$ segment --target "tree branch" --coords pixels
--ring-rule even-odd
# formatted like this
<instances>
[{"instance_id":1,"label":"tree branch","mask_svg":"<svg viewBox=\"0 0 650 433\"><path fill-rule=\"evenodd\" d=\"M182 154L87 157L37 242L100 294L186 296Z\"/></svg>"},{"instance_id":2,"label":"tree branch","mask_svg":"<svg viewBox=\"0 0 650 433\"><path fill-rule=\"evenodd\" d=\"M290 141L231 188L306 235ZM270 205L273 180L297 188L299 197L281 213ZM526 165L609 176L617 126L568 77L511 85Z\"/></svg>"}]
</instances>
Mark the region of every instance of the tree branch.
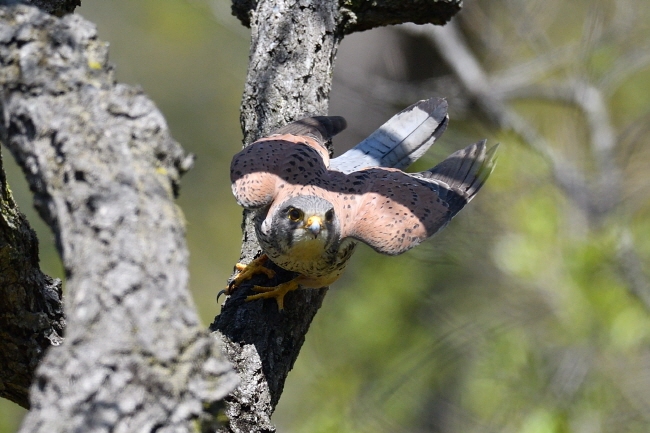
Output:
<instances>
[{"instance_id":1,"label":"tree branch","mask_svg":"<svg viewBox=\"0 0 650 433\"><path fill-rule=\"evenodd\" d=\"M307 8L296 2L261 1L251 17L252 40L249 69L242 104L241 120L245 143L249 143L279 126L301 117L327 113L334 57L342 35L338 29L340 17L335 2L312 2ZM312 319L321 305L326 290L302 290L288 296L284 312L279 312L275 303L261 302L244 303L243 299L250 286L244 284L229 299L211 327L223 340L228 357L239 373L242 385L228 399L228 412L231 431L275 431L269 420L281 395L285 380L297 357ZM247 263L258 253L259 249L250 215L246 214L244 226L244 239L240 261ZM280 278L287 278L288 272L279 272Z\"/></svg>"},{"instance_id":2,"label":"tree branch","mask_svg":"<svg viewBox=\"0 0 650 433\"><path fill-rule=\"evenodd\" d=\"M25 408L29 408L29 388L33 380L35 370L48 347L61 345L65 324L62 302L61 280L53 279L41 272L39 267L38 242L36 235L14 201L5 176L0 155L0 265L1 269L0 274L0 396L11 400Z\"/></svg>"},{"instance_id":3,"label":"tree branch","mask_svg":"<svg viewBox=\"0 0 650 433\"><path fill-rule=\"evenodd\" d=\"M191 160L171 137L161 113L138 89L114 83L112 70L107 64L107 44L97 40L95 27L74 14L58 19L28 6L0 8L2 47L0 51L0 78L2 85L0 139L8 146L25 173L35 197L36 208L52 229L64 264L68 287L66 340L61 346L48 351L38 370L31 391L32 408L22 425L22 432L105 431L108 425L114 431L196 431L196 422L213 423L216 402L234 388L236 378L221 355L219 345L201 327L187 288L187 252L182 215L173 200L181 174L191 166Z\"/></svg>"},{"instance_id":4,"label":"tree branch","mask_svg":"<svg viewBox=\"0 0 650 433\"><path fill-rule=\"evenodd\" d=\"M81 5L81 0L0 0L0 6L5 5L23 4L36 7L48 13L61 17L66 14L72 13L76 7Z\"/></svg>"},{"instance_id":5,"label":"tree branch","mask_svg":"<svg viewBox=\"0 0 650 433\"><path fill-rule=\"evenodd\" d=\"M628 228L624 226L619 234L617 249L617 256L620 272L628 285L633 295L637 297L647 310L650 311L650 283L646 274L643 263L635 249L633 236Z\"/></svg>"},{"instance_id":6,"label":"tree branch","mask_svg":"<svg viewBox=\"0 0 650 433\"><path fill-rule=\"evenodd\" d=\"M370 27L408 21L428 20L440 23L446 22L460 7L460 1L432 2L414 2L405 7L403 2L369 2L351 2L341 5L334 2L313 2L261 0L257 2L233 0L233 11L251 30L251 49L247 81L243 97L241 120L246 144L289 122L302 117L327 113L334 60L339 43L344 34ZM226 302L211 328L223 342L228 357L239 373L241 386L227 398L230 423L228 431L237 432L276 431L269 419L280 398L286 378L297 357L312 319L321 306L326 290L299 290L286 295L284 311L278 311L275 301L244 302L244 298L251 293L250 287L263 281L254 279L239 287ZM260 251L250 214L245 212L243 227L244 233L241 262L249 263ZM279 276L266 284L278 284L291 278L288 272L275 268ZM391 15L395 8L401 9L399 15ZM432 8L422 15L424 5ZM352 18L359 11L361 19Z\"/></svg>"},{"instance_id":7,"label":"tree branch","mask_svg":"<svg viewBox=\"0 0 650 433\"><path fill-rule=\"evenodd\" d=\"M422 0L410 1L407 5L401 0L339 0L339 11L342 17L340 28L345 35L382 26L412 22L416 24L425 24L430 23L440 25L446 24L462 7L462 0ZM247 27L251 27L251 18L260 0L233 0L232 13Z\"/></svg>"},{"instance_id":8,"label":"tree branch","mask_svg":"<svg viewBox=\"0 0 650 433\"><path fill-rule=\"evenodd\" d=\"M451 23L444 28L420 28L410 25L403 26L406 31L427 37L437 49L465 90L467 95L497 127L510 129L521 136L525 143L545 158L552 170L556 182L592 225L597 228L620 208L623 188L623 175L616 153L619 142L606 102L604 91L578 77L555 85L535 85L530 81L514 80L506 85L503 79L496 82L490 79L464 40L456 24ZM574 164L554 150L534 127L505 104L510 99L532 97L562 102L575 106L583 113L589 133L589 145L590 155L595 162L595 174L589 177ZM641 265L630 230L626 227L621 227L617 258L621 274L628 284L630 292L642 302L646 309L650 310L650 285ZM647 64L649 56L626 55L623 67L617 64L600 83L610 89L618 82L618 75L624 76ZM632 54L640 53L636 49Z\"/></svg>"},{"instance_id":9,"label":"tree branch","mask_svg":"<svg viewBox=\"0 0 650 433\"><path fill-rule=\"evenodd\" d=\"M490 81L486 73L463 39L458 28L453 22L443 28L419 28L408 25L403 27L406 31L427 37L436 47L463 87L467 95L476 106L484 113L486 117L498 127L511 130L523 138L525 143L544 158L551 168L557 183L581 210L587 216L591 215L591 202L586 180L576 167L556 152L538 132L523 118L507 106L502 93L496 93L491 90Z\"/></svg>"}]
</instances>

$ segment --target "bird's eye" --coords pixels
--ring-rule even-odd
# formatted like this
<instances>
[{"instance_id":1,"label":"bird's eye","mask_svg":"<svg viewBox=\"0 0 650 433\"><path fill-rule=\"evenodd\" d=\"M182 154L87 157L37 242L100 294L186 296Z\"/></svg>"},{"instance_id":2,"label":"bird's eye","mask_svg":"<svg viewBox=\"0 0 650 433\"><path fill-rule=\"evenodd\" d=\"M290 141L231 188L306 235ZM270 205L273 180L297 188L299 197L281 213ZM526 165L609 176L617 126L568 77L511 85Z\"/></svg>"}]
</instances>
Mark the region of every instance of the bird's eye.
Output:
<instances>
[{"instance_id":1,"label":"bird's eye","mask_svg":"<svg viewBox=\"0 0 650 433\"><path fill-rule=\"evenodd\" d=\"M302 211L298 209L294 208L291 208L288 212L288 218L292 221L297 222L302 220L304 215Z\"/></svg>"},{"instance_id":2,"label":"bird's eye","mask_svg":"<svg viewBox=\"0 0 650 433\"><path fill-rule=\"evenodd\" d=\"M330 210L326 212L325 217L325 221L327 222L331 222L333 220L334 212L333 210Z\"/></svg>"}]
</instances>

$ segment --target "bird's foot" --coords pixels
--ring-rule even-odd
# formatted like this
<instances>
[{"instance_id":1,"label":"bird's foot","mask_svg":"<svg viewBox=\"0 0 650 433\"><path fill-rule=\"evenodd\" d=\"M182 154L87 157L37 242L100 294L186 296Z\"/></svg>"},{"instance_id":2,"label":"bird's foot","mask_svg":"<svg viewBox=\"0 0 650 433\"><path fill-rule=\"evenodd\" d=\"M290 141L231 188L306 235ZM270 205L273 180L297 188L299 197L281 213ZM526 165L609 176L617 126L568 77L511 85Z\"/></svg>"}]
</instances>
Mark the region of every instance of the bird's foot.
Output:
<instances>
[{"instance_id":1,"label":"bird's foot","mask_svg":"<svg viewBox=\"0 0 650 433\"><path fill-rule=\"evenodd\" d=\"M229 284L229 288L236 288L239 284L250 279L257 274L265 274L270 279L276 276L274 270L264 267L269 258L266 254L262 254L247 265L238 262L235 267L238 273L231 283Z\"/></svg>"},{"instance_id":2,"label":"bird's foot","mask_svg":"<svg viewBox=\"0 0 650 433\"><path fill-rule=\"evenodd\" d=\"M285 295L289 292L297 289L300 287L297 278L274 287L254 286L253 290L257 292L262 292L255 295L248 296L245 300L246 302L259 299L272 298L276 300L279 310L283 310L283 300Z\"/></svg>"},{"instance_id":3,"label":"bird's foot","mask_svg":"<svg viewBox=\"0 0 650 433\"><path fill-rule=\"evenodd\" d=\"M235 268L238 272L237 274L229 284L227 288L219 292L219 296L222 294L230 295L241 283L250 279L257 274L265 274L269 279L275 277L275 271L269 269L264 266L268 260L268 256L266 254L262 254L247 265L240 263L236 263Z\"/></svg>"}]
</instances>

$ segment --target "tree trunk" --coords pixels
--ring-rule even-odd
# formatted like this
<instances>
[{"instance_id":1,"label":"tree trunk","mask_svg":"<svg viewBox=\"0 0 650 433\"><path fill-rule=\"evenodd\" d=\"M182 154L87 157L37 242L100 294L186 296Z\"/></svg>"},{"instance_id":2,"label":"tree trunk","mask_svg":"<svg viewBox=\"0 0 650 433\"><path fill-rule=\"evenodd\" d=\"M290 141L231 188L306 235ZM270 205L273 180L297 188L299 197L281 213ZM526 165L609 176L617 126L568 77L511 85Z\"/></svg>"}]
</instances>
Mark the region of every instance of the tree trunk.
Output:
<instances>
[{"instance_id":1,"label":"tree trunk","mask_svg":"<svg viewBox=\"0 0 650 433\"><path fill-rule=\"evenodd\" d=\"M34 193L37 210L53 230L66 272L68 295L66 302L67 323L65 344L49 350L36 372L30 398L32 408L21 427L24 432L101 431L142 431L159 430L194 431L197 420L212 423L216 402L229 392L237 382L217 343L201 326L187 288L187 252L182 215L173 200L180 176L192 162L171 137L162 115L140 90L114 83L112 71L107 64L107 44L97 40L95 27L75 14L58 19L30 7L19 6L0 9L3 45L0 54L0 75L3 83L1 137L23 169Z\"/></svg>"}]
</instances>

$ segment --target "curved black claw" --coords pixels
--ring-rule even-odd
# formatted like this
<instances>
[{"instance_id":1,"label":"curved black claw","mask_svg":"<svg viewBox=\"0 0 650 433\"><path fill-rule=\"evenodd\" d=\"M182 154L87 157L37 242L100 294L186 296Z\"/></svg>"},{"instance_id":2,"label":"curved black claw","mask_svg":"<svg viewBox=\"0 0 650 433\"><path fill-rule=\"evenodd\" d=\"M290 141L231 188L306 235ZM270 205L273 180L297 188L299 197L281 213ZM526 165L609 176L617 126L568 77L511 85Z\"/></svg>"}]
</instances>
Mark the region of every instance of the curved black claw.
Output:
<instances>
[{"instance_id":1,"label":"curved black claw","mask_svg":"<svg viewBox=\"0 0 650 433\"><path fill-rule=\"evenodd\" d=\"M227 289L221 289L223 290L219 291L216 298L217 302L219 301L220 296L225 295L223 294L227 294Z\"/></svg>"}]
</instances>

